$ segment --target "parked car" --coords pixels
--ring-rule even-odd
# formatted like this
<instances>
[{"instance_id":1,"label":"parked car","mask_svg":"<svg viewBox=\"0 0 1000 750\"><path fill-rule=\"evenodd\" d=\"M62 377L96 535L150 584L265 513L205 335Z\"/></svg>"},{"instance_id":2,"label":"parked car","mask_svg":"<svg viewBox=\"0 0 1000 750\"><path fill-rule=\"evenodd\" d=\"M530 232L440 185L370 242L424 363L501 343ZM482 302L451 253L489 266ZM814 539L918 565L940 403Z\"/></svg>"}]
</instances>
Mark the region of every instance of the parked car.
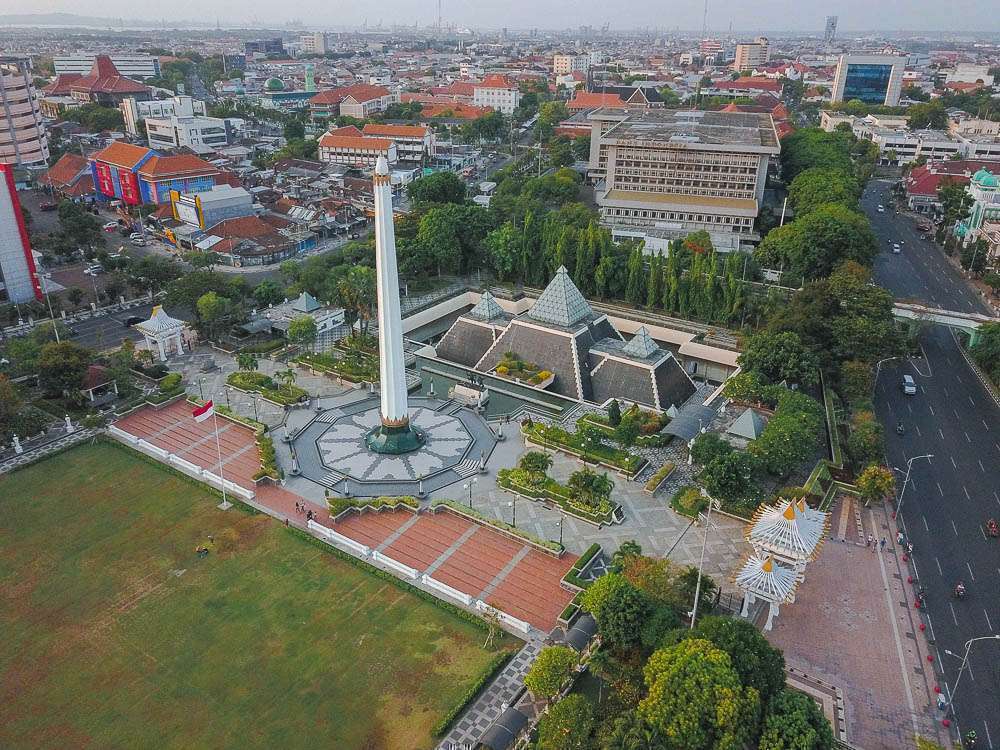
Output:
<instances>
[{"instance_id":1,"label":"parked car","mask_svg":"<svg viewBox=\"0 0 1000 750\"><path fill-rule=\"evenodd\" d=\"M894 243L892 247L892 253L895 254L900 254L901 250L900 244L896 243Z\"/></svg>"},{"instance_id":2,"label":"parked car","mask_svg":"<svg viewBox=\"0 0 1000 750\"><path fill-rule=\"evenodd\" d=\"M100 264L92 264L85 269L84 272L87 275L94 276L99 275L104 273L105 271L104 267Z\"/></svg>"},{"instance_id":3,"label":"parked car","mask_svg":"<svg viewBox=\"0 0 1000 750\"><path fill-rule=\"evenodd\" d=\"M43 202L39 204L39 210L46 212L57 210L58 204L54 202Z\"/></svg>"},{"instance_id":4,"label":"parked car","mask_svg":"<svg viewBox=\"0 0 1000 750\"><path fill-rule=\"evenodd\" d=\"M103 231L108 232L113 232L118 230L119 225L117 221L109 222L105 223L102 227Z\"/></svg>"},{"instance_id":5,"label":"parked car","mask_svg":"<svg viewBox=\"0 0 1000 750\"><path fill-rule=\"evenodd\" d=\"M917 392L917 388L914 379L909 375L903 375L901 385L904 394L909 395L915 395Z\"/></svg>"},{"instance_id":6,"label":"parked car","mask_svg":"<svg viewBox=\"0 0 1000 750\"><path fill-rule=\"evenodd\" d=\"M136 316L130 316L122 323L126 327L130 327L135 325L144 321L144 318Z\"/></svg>"},{"instance_id":7,"label":"parked car","mask_svg":"<svg viewBox=\"0 0 1000 750\"><path fill-rule=\"evenodd\" d=\"M885 211L884 205L880 204L877 207L877 211L880 213L884 213Z\"/></svg>"}]
</instances>

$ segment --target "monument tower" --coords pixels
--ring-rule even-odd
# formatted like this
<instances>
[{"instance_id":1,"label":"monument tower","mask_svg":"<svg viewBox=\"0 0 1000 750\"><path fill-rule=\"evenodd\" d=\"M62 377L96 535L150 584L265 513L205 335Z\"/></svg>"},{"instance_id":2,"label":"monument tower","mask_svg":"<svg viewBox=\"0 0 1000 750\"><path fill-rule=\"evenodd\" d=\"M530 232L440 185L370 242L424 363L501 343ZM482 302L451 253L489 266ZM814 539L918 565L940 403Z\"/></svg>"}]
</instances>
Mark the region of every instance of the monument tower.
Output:
<instances>
[{"instance_id":1,"label":"monument tower","mask_svg":"<svg viewBox=\"0 0 1000 750\"><path fill-rule=\"evenodd\" d=\"M367 436L366 440L370 449L378 453L399 454L414 450L424 442L424 434L411 425L408 411L397 264L395 245L391 188L387 159L379 156L373 177L376 242L376 276L380 387L380 423Z\"/></svg>"}]
</instances>

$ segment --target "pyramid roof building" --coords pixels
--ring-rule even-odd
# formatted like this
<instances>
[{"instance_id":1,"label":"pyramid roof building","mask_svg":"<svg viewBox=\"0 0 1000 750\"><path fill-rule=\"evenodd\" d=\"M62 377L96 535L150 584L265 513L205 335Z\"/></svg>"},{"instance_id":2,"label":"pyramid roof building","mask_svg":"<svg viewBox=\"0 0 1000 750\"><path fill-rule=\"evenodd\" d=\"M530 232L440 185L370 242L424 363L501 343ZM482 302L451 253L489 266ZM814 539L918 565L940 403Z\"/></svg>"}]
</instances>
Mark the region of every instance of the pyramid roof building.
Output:
<instances>
[{"instance_id":1,"label":"pyramid roof building","mask_svg":"<svg viewBox=\"0 0 1000 750\"><path fill-rule=\"evenodd\" d=\"M755 440L760 436L766 426L766 422L760 414L751 408L747 408L733 423L728 429L726 433L749 440Z\"/></svg>"},{"instance_id":2,"label":"pyramid roof building","mask_svg":"<svg viewBox=\"0 0 1000 750\"><path fill-rule=\"evenodd\" d=\"M645 326L642 326L630 341L623 346L622 352L628 355L641 359L645 359L661 350L653 340Z\"/></svg>"},{"instance_id":3,"label":"pyramid roof building","mask_svg":"<svg viewBox=\"0 0 1000 750\"><path fill-rule=\"evenodd\" d=\"M502 320L506 323L509 317L501 307L494 296L487 289L477 303L466 315L477 320L486 321Z\"/></svg>"},{"instance_id":4,"label":"pyramid roof building","mask_svg":"<svg viewBox=\"0 0 1000 750\"><path fill-rule=\"evenodd\" d=\"M312 312L323 307L317 299L304 290L299 297L292 303L292 307L296 311L305 313Z\"/></svg>"},{"instance_id":5,"label":"pyramid roof building","mask_svg":"<svg viewBox=\"0 0 1000 750\"><path fill-rule=\"evenodd\" d=\"M569 329L595 317L594 312L570 277L565 266L560 266L553 278L528 312L527 317L534 321Z\"/></svg>"}]
</instances>

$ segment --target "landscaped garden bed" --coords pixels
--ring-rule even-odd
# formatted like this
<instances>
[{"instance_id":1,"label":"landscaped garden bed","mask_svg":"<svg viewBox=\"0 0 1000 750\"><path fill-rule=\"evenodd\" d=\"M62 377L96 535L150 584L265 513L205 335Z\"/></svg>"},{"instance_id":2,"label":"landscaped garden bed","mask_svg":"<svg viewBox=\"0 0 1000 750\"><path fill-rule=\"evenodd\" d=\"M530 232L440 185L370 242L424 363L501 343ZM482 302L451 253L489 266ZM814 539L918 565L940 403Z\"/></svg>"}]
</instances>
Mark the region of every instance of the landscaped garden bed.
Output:
<instances>
[{"instance_id":1,"label":"landscaped garden bed","mask_svg":"<svg viewBox=\"0 0 1000 750\"><path fill-rule=\"evenodd\" d=\"M708 500L700 491L698 487L689 485L680 488L673 496L670 501L670 507L679 514L693 520L697 520L699 513L708 508Z\"/></svg>"},{"instance_id":2,"label":"landscaped garden bed","mask_svg":"<svg viewBox=\"0 0 1000 750\"><path fill-rule=\"evenodd\" d=\"M494 370L495 374L503 378L527 384L541 388L547 388L554 380L554 374L540 367L534 363L521 360L515 352L507 351L503 356Z\"/></svg>"},{"instance_id":3,"label":"landscaped garden bed","mask_svg":"<svg viewBox=\"0 0 1000 750\"><path fill-rule=\"evenodd\" d=\"M339 357L326 353L303 353L295 359L296 363L306 366L316 371L335 375L347 381L357 383L379 381L379 361L377 357L361 352L354 352Z\"/></svg>"},{"instance_id":4,"label":"landscaped garden bed","mask_svg":"<svg viewBox=\"0 0 1000 750\"><path fill-rule=\"evenodd\" d=\"M623 472L631 478L635 476L647 463L647 459L634 453L605 444L600 434L592 432L570 432L560 427L526 420L521 426L522 432L529 441L543 447L560 449L593 463L599 463Z\"/></svg>"},{"instance_id":5,"label":"landscaped garden bed","mask_svg":"<svg viewBox=\"0 0 1000 750\"><path fill-rule=\"evenodd\" d=\"M228 376L227 385L242 391L260 393L263 398L281 405L290 405L305 400L308 396L307 391L290 383L278 384L270 376L254 371L239 371Z\"/></svg>"},{"instance_id":6,"label":"landscaped garden bed","mask_svg":"<svg viewBox=\"0 0 1000 750\"><path fill-rule=\"evenodd\" d=\"M676 469L675 463L667 462L650 477L645 484L644 489L651 494L655 493L656 491Z\"/></svg>"},{"instance_id":7,"label":"landscaped garden bed","mask_svg":"<svg viewBox=\"0 0 1000 750\"><path fill-rule=\"evenodd\" d=\"M419 500L411 496L381 496L372 498L361 498L327 497L326 499L330 515L335 519L346 510L353 509L360 510L366 508L377 510L384 508L393 509L401 505L417 510L420 506Z\"/></svg>"},{"instance_id":8,"label":"landscaped garden bed","mask_svg":"<svg viewBox=\"0 0 1000 750\"><path fill-rule=\"evenodd\" d=\"M501 487L535 499L548 500L555 503L564 512L585 521L599 525L609 524L621 519L621 508L609 498L613 488L613 482L605 475L598 474L588 469L574 472L568 484L563 485L545 473L551 464L551 458L543 452L529 452L522 457L517 468L501 469L497 472L497 484Z\"/></svg>"},{"instance_id":9,"label":"landscaped garden bed","mask_svg":"<svg viewBox=\"0 0 1000 750\"><path fill-rule=\"evenodd\" d=\"M484 515L471 508L456 501L448 499L437 499L432 502L431 508L445 507L461 515L466 516L478 522L487 524L510 536L513 536L530 544L547 553L561 556L565 548L558 542L550 540L543 540L516 527L499 520Z\"/></svg>"}]
</instances>

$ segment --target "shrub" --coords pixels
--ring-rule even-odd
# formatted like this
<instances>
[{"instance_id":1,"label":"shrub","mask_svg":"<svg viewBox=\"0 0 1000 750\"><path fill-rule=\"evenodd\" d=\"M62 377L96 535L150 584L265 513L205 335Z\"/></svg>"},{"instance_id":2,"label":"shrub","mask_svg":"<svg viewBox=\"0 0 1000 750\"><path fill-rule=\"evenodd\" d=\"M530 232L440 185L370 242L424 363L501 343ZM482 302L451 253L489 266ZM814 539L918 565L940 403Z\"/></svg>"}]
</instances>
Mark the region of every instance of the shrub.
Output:
<instances>
[{"instance_id":1,"label":"shrub","mask_svg":"<svg viewBox=\"0 0 1000 750\"><path fill-rule=\"evenodd\" d=\"M659 486L676 468L674 464L670 462L667 462L648 479L645 485L646 491L654 492Z\"/></svg>"},{"instance_id":2,"label":"shrub","mask_svg":"<svg viewBox=\"0 0 1000 750\"><path fill-rule=\"evenodd\" d=\"M698 514L708 507L708 500L701 493L697 487L690 485L680 488L672 497L670 503L671 508L680 514L690 518L697 518Z\"/></svg>"},{"instance_id":3,"label":"shrub","mask_svg":"<svg viewBox=\"0 0 1000 750\"><path fill-rule=\"evenodd\" d=\"M161 380L159 387L161 392L165 392L170 391L180 385L183 376L179 373L174 372L167 375Z\"/></svg>"},{"instance_id":4,"label":"shrub","mask_svg":"<svg viewBox=\"0 0 1000 750\"><path fill-rule=\"evenodd\" d=\"M550 646L541 650L528 672L524 678L524 685L536 696L550 700L558 695L563 685L571 674L578 662L578 654L572 649L565 646Z\"/></svg>"}]
</instances>

